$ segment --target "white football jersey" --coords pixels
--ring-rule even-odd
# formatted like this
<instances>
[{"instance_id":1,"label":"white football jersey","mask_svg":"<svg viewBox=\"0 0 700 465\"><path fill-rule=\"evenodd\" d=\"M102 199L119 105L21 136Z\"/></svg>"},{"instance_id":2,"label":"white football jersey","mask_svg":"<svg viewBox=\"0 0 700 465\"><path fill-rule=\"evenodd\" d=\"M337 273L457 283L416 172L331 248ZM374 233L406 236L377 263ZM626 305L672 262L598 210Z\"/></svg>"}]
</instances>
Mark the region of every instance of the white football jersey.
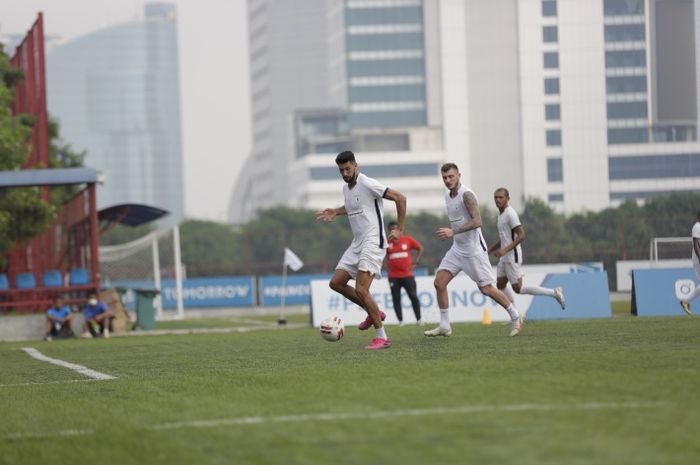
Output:
<instances>
[{"instance_id":1,"label":"white football jersey","mask_svg":"<svg viewBox=\"0 0 700 465\"><path fill-rule=\"evenodd\" d=\"M514 229L521 225L518 214L513 207L509 205L503 212L498 215L497 226L501 248L505 247L512 243L515 238L515 234ZM500 258L500 261L505 262L522 263L522 251L519 243L515 248Z\"/></svg>"},{"instance_id":2,"label":"white football jersey","mask_svg":"<svg viewBox=\"0 0 700 465\"><path fill-rule=\"evenodd\" d=\"M388 247L384 224L383 197L388 188L374 179L359 173L354 187L350 189L347 183L343 186L344 204L353 234L353 239L351 247L359 249L364 244L370 244L383 249Z\"/></svg>"},{"instance_id":3,"label":"white football jersey","mask_svg":"<svg viewBox=\"0 0 700 465\"><path fill-rule=\"evenodd\" d=\"M475 256L483 253L487 251L487 247L480 228L481 227L453 235L453 243L452 248L463 256ZM475 195L471 189L461 185L456 196L452 199L449 190L445 195L448 218L453 229L461 226L469 222L472 218L467 209L463 200L463 196L465 192L470 192Z\"/></svg>"}]
</instances>

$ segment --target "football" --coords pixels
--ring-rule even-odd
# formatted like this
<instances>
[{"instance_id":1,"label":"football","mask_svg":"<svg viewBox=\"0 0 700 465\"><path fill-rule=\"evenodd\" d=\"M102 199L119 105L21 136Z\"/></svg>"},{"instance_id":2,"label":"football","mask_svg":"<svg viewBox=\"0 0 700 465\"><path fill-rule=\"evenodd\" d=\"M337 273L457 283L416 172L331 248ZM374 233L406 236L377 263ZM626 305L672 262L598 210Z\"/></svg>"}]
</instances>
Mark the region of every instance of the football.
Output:
<instances>
[{"instance_id":1,"label":"football","mask_svg":"<svg viewBox=\"0 0 700 465\"><path fill-rule=\"evenodd\" d=\"M327 341L331 342L335 342L339 340L343 337L344 333L344 325L340 317L334 316L326 319L321 322L320 327L320 333L321 337Z\"/></svg>"}]
</instances>

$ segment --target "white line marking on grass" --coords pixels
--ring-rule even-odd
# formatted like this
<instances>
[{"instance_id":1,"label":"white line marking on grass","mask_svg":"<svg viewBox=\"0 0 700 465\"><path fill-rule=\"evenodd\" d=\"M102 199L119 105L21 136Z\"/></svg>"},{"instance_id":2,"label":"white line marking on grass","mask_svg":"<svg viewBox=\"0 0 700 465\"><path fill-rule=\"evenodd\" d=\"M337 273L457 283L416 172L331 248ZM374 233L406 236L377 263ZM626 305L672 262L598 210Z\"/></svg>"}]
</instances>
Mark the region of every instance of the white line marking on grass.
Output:
<instances>
[{"instance_id":1,"label":"white line marking on grass","mask_svg":"<svg viewBox=\"0 0 700 465\"><path fill-rule=\"evenodd\" d=\"M439 415L449 415L488 412L556 411L573 410L635 409L654 408L665 406L670 404L661 402L592 402L588 403L564 404L523 404L501 405L479 405L431 408L421 409L406 409L390 411L358 412L347 412L270 416L266 417L258 416L210 420L200 420L166 423L149 427L153 430L166 430L184 428L207 428L225 426L316 421L337 421L357 419L367 419L401 417Z\"/></svg>"},{"instance_id":2,"label":"white line marking on grass","mask_svg":"<svg viewBox=\"0 0 700 465\"><path fill-rule=\"evenodd\" d=\"M360 412L347 412L269 416L265 417L261 416L243 417L213 420L201 420L167 423L151 426L145 429L157 431L187 428L208 428L226 426L267 424L318 421L338 421L360 419L407 417L414 417L434 415L449 415L489 412L561 411L572 410L598 410L627 409L631 410L664 407L672 404L666 402L591 402L587 403L563 404L522 404L500 405L479 405L417 409L406 409L390 411ZM42 439L56 437L84 436L95 434L96 430L86 429L70 429L53 432L18 432L8 434L2 437L7 440L34 439Z\"/></svg>"},{"instance_id":3,"label":"white line marking on grass","mask_svg":"<svg viewBox=\"0 0 700 465\"><path fill-rule=\"evenodd\" d=\"M46 362L73 370L90 378L93 378L97 380L112 380L117 378L110 375L99 372L88 368L81 365L75 364L58 359L51 358L44 355L36 349L30 347L22 348L23 352L24 351L29 355L37 360Z\"/></svg>"},{"instance_id":4,"label":"white line marking on grass","mask_svg":"<svg viewBox=\"0 0 700 465\"><path fill-rule=\"evenodd\" d=\"M100 379L79 379L77 380L50 381L44 382L31 382L11 384L0 384L0 388L19 387L35 386L39 386L57 384L75 383L90 382L105 381Z\"/></svg>"},{"instance_id":5,"label":"white line marking on grass","mask_svg":"<svg viewBox=\"0 0 700 465\"><path fill-rule=\"evenodd\" d=\"M75 430L65 430L54 432L36 433L26 432L12 433L5 436L5 438L10 440L15 439L42 439L60 437L83 436L93 434L96 432L90 429L77 429Z\"/></svg>"}]
</instances>

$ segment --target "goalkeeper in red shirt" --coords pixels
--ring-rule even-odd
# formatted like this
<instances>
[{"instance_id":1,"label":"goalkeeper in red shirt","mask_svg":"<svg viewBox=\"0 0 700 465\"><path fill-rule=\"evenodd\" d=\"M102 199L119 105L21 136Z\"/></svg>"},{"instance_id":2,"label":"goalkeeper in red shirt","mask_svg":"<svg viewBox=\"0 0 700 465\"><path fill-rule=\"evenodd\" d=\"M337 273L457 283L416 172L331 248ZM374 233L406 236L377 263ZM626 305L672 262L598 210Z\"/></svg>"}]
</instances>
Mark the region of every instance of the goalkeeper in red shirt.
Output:
<instances>
[{"instance_id":1,"label":"goalkeeper in red shirt","mask_svg":"<svg viewBox=\"0 0 700 465\"><path fill-rule=\"evenodd\" d=\"M419 263L424 251L422 244L409 235L403 235L398 229L398 223L391 221L389 225L390 235L388 240L389 244L387 251L387 262L388 274L394 309L400 326L403 325L403 318L401 302L401 288L404 288L411 302L417 324L422 325L420 303L418 298L415 278L412 271ZM418 251L413 261L413 250Z\"/></svg>"}]
</instances>

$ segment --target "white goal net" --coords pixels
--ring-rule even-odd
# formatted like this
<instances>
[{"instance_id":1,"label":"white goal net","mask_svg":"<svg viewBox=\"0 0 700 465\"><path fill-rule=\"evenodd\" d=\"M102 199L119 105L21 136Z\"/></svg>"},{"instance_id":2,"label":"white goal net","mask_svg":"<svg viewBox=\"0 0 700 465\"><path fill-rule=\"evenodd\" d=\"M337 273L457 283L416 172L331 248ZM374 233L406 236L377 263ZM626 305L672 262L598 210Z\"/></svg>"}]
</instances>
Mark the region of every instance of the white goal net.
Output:
<instances>
[{"instance_id":1,"label":"white goal net","mask_svg":"<svg viewBox=\"0 0 700 465\"><path fill-rule=\"evenodd\" d=\"M652 267L662 265L665 267L669 265L687 266L691 259L692 247L692 238L688 237L654 237L650 243L650 263Z\"/></svg>"},{"instance_id":2,"label":"white goal net","mask_svg":"<svg viewBox=\"0 0 700 465\"><path fill-rule=\"evenodd\" d=\"M99 251L101 282L104 287L121 287L129 289L123 298L127 306L135 301L135 295L133 289L153 289L161 293L166 290L174 297L175 304L173 308L164 308L162 294L157 295L154 302L157 320L176 319L184 319L184 308L182 300L182 291L183 269L180 258L179 228L175 227L153 232L127 243L100 247ZM170 287L165 290L162 284L165 280L174 282L174 290Z\"/></svg>"}]
</instances>

